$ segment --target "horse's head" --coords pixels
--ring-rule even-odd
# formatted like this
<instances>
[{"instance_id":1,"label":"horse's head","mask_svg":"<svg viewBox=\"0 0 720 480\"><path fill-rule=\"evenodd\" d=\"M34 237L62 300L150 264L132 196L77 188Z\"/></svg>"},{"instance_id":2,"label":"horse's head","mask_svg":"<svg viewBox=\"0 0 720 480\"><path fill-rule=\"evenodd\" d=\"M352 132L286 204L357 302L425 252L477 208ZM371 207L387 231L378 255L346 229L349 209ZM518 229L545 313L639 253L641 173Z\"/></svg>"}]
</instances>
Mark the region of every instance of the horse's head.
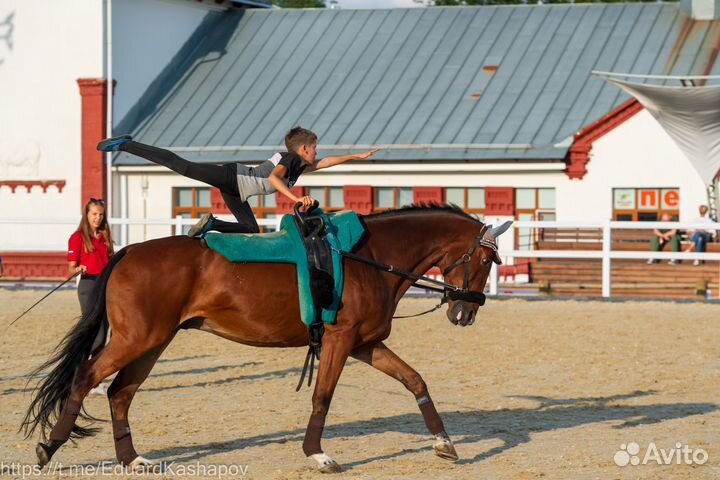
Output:
<instances>
[{"instance_id":1,"label":"horse's head","mask_svg":"<svg viewBox=\"0 0 720 480\"><path fill-rule=\"evenodd\" d=\"M456 325L466 326L474 323L478 308L484 304L485 298L483 292L493 263L498 264L502 263L498 253L497 244L497 238L511 226L512 221L508 221L497 227L483 225L471 245L464 246L464 252L457 260L452 260L443 271L445 282L462 287L459 291L446 290L446 297L448 304L447 316L452 323Z\"/></svg>"}]
</instances>

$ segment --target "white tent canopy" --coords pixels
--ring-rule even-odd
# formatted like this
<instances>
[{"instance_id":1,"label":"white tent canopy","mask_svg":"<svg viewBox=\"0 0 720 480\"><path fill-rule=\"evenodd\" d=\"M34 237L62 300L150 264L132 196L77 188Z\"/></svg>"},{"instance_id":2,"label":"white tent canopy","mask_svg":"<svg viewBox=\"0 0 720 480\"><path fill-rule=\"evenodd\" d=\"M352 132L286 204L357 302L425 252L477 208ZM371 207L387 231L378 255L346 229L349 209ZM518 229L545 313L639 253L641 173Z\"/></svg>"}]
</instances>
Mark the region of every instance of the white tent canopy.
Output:
<instances>
[{"instance_id":1,"label":"white tent canopy","mask_svg":"<svg viewBox=\"0 0 720 480\"><path fill-rule=\"evenodd\" d=\"M712 184L720 169L720 85L700 86L669 86L637 83L619 79L615 77L636 77L648 79L707 79L720 77L666 77L620 74L604 72L593 72L598 75L605 77L607 81L619 87L634 97L649 111L681 149L690 161L706 185Z\"/></svg>"}]
</instances>

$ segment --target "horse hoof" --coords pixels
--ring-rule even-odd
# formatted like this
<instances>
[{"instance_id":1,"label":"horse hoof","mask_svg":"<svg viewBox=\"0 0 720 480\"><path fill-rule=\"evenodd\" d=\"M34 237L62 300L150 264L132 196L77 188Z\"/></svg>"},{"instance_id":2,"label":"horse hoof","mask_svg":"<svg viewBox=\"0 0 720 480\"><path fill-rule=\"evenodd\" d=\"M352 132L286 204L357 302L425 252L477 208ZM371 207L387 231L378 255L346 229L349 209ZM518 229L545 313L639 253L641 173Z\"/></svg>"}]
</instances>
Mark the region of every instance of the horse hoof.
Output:
<instances>
[{"instance_id":1,"label":"horse hoof","mask_svg":"<svg viewBox=\"0 0 720 480\"><path fill-rule=\"evenodd\" d=\"M127 468L133 471L137 470L148 471L154 471L160 467L160 465L156 463L141 456L137 456L134 460L127 465Z\"/></svg>"},{"instance_id":2,"label":"horse hoof","mask_svg":"<svg viewBox=\"0 0 720 480\"><path fill-rule=\"evenodd\" d=\"M454 461L460 459L451 440L446 436L438 436L436 442L433 446L436 455L444 459Z\"/></svg>"},{"instance_id":3,"label":"horse hoof","mask_svg":"<svg viewBox=\"0 0 720 480\"><path fill-rule=\"evenodd\" d=\"M41 442L37 444L35 451L37 456L38 461L38 465L41 469L47 464L48 464L51 458L51 455L49 451L49 447L48 447Z\"/></svg>"},{"instance_id":4,"label":"horse hoof","mask_svg":"<svg viewBox=\"0 0 720 480\"><path fill-rule=\"evenodd\" d=\"M322 473L338 473L342 472L341 466L333 459L325 453L311 455L310 457L317 462L318 466L318 470Z\"/></svg>"},{"instance_id":5,"label":"horse hoof","mask_svg":"<svg viewBox=\"0 0 720 480\"><path fill-rule=\"evenodd\" d=\"M60 447L65 442L57 440L49 440L47 444L40 442L37 445L35 450L38 461L38 466L41 468L48 464L54 454Z\"/></svg>"}]
</instances>

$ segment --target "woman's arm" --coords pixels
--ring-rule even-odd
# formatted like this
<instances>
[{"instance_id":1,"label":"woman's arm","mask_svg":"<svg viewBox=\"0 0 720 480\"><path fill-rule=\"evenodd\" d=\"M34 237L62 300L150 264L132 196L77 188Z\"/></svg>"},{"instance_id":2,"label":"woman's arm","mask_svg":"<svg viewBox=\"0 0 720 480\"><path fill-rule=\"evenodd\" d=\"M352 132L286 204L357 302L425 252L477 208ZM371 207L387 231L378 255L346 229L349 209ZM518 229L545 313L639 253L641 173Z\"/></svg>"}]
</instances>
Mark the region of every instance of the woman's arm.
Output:
<instances>
[{"instance_id":1,"label":"woman's arm","mask_svg":"<svg viewBox=\"0 0 720 480\"><path fill-rule=\"evenodd\" d=\"M79 272L83 272L87 271L87 267L84 265L78 265L78 262L74 261L70 261L68 265L69 267L69 272L71 275L76 273Z\"/></svg>"}]
</instances>

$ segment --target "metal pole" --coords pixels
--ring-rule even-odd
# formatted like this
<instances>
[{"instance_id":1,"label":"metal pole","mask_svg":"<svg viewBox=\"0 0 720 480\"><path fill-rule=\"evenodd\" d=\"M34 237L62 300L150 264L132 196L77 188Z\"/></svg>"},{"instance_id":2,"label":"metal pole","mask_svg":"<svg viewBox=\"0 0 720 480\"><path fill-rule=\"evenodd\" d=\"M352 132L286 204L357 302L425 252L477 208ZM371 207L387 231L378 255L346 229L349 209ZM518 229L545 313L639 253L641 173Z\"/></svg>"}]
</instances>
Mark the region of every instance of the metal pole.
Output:
<instances>
[{"instance_id":1,"label":"metal pole","mask_svg":"<svg viewBox=\"0 0 720 480\"><path fill-rule=\"evenodd\" d=\"M111 137L113 133L113 124L112 120L113 116L113 92L112 67L112 0L105 0L106 18L105 33L106 51L105 50L106 63L106 137ZM105 199L106 205L106 218L112 216L113 208L112 167L112 152L107 152L105 155L106 168L107 198Z\"/></svg>"},{"instance_id":2,"label":"metal pole","mask_svg":"<svg viewBox=\"0 0 720 480\"><path fill-rule=\"evenodd\" d=\"M718 218L717 201L718 201L717 194L717 176L711 183L707 185L707 192L709 213L709 217L713 222L717 222Z\"/></svg>"},{"instance_id":3,"label":"metal pole","mask_svg":"<svg viewBox=\"0 0 720 480\"><path fill-rule=\"evenodd\" d=\"M126 219L128 218L127 192L128 192L128 179L127 175L122 175L120 179L119 199L120 207L119 209L121 218ZM129 224L124 222L121 228L121 245L128 245L129 235Z\"/></svg>"},{"instance_id":4,"label":"metal pole","mask_svg":"<svg viewBox=\"0 0 720 480\"><path fill-rule=\"evenodd\" d=\"M609 219L604 223L603 230L603 245L602 268L602 298L610 298L611 294L611 260L610 255L612 244L610 221Z\"/></svg>"}]
</instances>

